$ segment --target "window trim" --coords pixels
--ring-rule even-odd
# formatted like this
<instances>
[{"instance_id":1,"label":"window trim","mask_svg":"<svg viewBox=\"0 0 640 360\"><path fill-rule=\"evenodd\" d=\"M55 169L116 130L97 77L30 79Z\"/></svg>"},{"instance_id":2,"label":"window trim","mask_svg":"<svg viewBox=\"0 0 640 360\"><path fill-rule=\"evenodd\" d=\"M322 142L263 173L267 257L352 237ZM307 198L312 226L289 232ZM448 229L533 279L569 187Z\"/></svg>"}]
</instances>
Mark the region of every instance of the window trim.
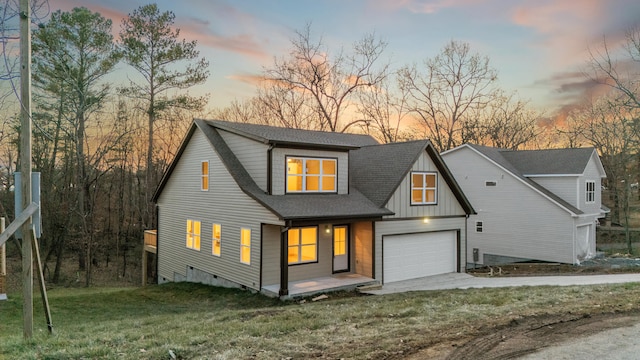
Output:
<instances>
[{"instance_id":1,"label":"window trim","mask_svg":"<svg viewBox=\"0 0 640 360\"><path fill-rule=\"evenodd\" d=\"M287 243L287 248L296 247L298 248L298 262L290 262L287 255L287 264L290 266L318 263L318 259L319 231L319 226L304 226L302 227L294 227L290 228L287 232L287 237L290 230L298 230L300 238L301 240L302 229L311 228L315 229L316 236L314 245L315 247L315 259L310 261L300 261L300 257L302 253L302 241L297 245L292 246ZM307 247L312 244L306 244Z\"/></svg>"},{"instance_id":2,"label":"window trim","mask_svg":"<svg viewBox=\"0 0 640 360\"><path fill-rule=\"evenodd\" d=\"M596 202L596 182L592 180L589 180L585 181L585 203L588 204L592 204ZM593 185L593 189L589 190L589 185Z\"/></svg>"},{"instance_id":3,"label":"window trim","mask_svg":"<svg viewBox=\"0 0 640 360\"><path fill-rule=\"evenodd\" d=\"M285 155L285 165L284 174L285 178L284 185L285 194L334 194L338 192L338 157L321 157L307 156ZM299 191L290 191L288 185L289 178L288 167L288 163L290 159L299 159L303 161L303 168L305 168L306 162L308 160L319 160L321 164L325 160L333 161L335 164L335 174L329 174L325 175L322 171L318 174L319 190L316 191L304 190L306 183L307 174L299 174L302 178L302 186L303 190ZM327 177L332 176L334 177L334 190L322 190L322 181L325 176ZM320 169L322 170L322 164Z\"/></svg>"},{"instance_id":4,"label":"window trim","mask_svg":"<svg viewBox=\"0 0 640 360\"><path fill-rule=\"evenodd\" d=\"M434 205L438 205L438 199L439 177L437 171L411 171L409 177L410 175L409 182L409 188L410 205L413 206ZM426 190L434 190L434 202L414 202L413 197L413 192L414 188L413 184L413 175L415 174L429 175L430 174L435 176L435 187L431 188L426 186L426 182L425 180L424 185L421 189L423 190L423 201L424 199L424 195L426 192ZM415 188L417 190L419 188Z\"/></svg>"},{"instance_id":5,"label":"window trim","mask_svg":"<svg viewBox=\"0 0 640 360\"><path fill-rule=\"evenodd\" d=\"M243 264L250 265L251 263L251 229L249 228L241 228L240 231L240 262ZM243 254L244 256L244 251L242 251L246 249L248 249L248 255L249 257L247 261L244 261ZM245 232L248 232L248 243L244 243L244 238Z\"/></svg>"},{"instance_id":6,"label":"window trim","mask_svg":"<svg viewBox=\"0 0 640 360\"><path fill-rule=\"evenodd\" d=\"M201 161L201 175L200 177L201 181L201 191L209 191L210 183L210 165L208 160L205 160ZM205 163L206 165L206 172L205 174L204 167Z\"/></svg>"},{"instance_id":7,"label":"window trim","mask_svg":"<svg viewBox=\"0 0 640 360\"><path fill-rule=\"evenodd\" d=\"M212 255L219 257L221 256L221 224L217 223L213 223L215 224L212 224ZM218 253L215 252L216 246L215 247L216 240L218 243ZM216 239L216 225L218 228L218 236Z\"/></svg>"},{"instance_id":8,"label":"window trim","mask_svg":"<svg viewBox=\"0 0 640 360\"><path fill-rule=\"evenodd\" d=\"M188 219L187 220L186 237L186 241L185 246L189 249L200 251L201 246L201 222L196 220ZM196 222L198 225L198 229L200 231L196 233ZM190 238L191 236L191 246L189 246ZM191 233L189 230L191 227ZM195 246L197 242L197 247Z\"/></svg>"},{"instance_id":9,"label":"window trim","mask_svg":"<svg viewBox=\"0 0 640 360\"><path fill-rule=\"evenodd\" d=\"M484 228L484 224L483 221L476 221L475 226L475 232L478 233L483 233Z\"/></svg>"}]
</instances>

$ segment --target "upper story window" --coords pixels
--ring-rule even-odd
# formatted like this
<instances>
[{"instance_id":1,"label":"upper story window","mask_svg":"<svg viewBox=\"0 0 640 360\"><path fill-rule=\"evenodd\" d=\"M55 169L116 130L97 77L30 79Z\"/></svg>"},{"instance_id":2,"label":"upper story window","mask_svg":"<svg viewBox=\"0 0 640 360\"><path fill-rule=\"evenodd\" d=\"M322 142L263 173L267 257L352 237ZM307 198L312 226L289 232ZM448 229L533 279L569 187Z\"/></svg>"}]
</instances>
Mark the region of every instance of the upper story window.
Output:
<instances>
[{"instance_id":1,"label":"upper story window","mask_svg":"<svg viewBox=\"0 0 640 360\"><path fill-rule=\"evenodd\" d=\"M595 181L586 181L586 198L585 196L586 203L594 203L595 201L595 193L596 185Z\"/></svg>"},{"instance_id":2,"label":"upper story window","mask_svg":"<svg viewBox=\"0 0 640 360\"><path fill-rule=\"evenodd\" d=\"M209 187L209 162L207 161L202 161L201 164L201 190L204 191L208 191Z\"/></svg>"},{"instance_id":3,"label":"upper story window","mask_svg":"<svg viewBox=\"0 0 640 360\"><path fill-rule=\"evenodd\" d=\"M437 204L437 173L433 172L411 172L411 205L433 204Z\"/></svg>"},{"instance_id":4,"label":"upper story window","mask_svg":"<svg viewBox=\"0 0 640 360\"><path fill-rule=\"evenodd\" d=\"M324 192L335 193L337 188L337 159L319 158L286 157L287 167L287 172L286 189L288 193L305 192Z\"/></svg>"},{"instance_id":5,"label":"upper story window","mask_svg":"<svg viewBox=\"0 0 640 360\"><path fill-rule=\"evenodd\" d=\"M476 232L480 233L483 232L483 222L481 221L477 221L476 224Z\"/></svg>"}]
</instances>

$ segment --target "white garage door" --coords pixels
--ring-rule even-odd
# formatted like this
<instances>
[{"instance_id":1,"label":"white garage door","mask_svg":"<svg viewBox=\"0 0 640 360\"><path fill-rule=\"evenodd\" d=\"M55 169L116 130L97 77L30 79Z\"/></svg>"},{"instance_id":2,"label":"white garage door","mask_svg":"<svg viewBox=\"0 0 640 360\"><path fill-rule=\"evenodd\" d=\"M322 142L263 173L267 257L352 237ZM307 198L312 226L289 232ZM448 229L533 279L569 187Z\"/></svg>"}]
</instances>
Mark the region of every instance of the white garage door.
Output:
<instances>
[{"instance_id":1,"label":"white garage door","mask_svg":"<svg viewBox=\"0 0 640 360\"><path fill-rule=\"evenodd\" d=\"M434 275L453 272L457 271L456 231L447 231L445 232L435 232L388 236L384 236L383 243L383 281L386 283Z\"/></svg>"}]
</instances>

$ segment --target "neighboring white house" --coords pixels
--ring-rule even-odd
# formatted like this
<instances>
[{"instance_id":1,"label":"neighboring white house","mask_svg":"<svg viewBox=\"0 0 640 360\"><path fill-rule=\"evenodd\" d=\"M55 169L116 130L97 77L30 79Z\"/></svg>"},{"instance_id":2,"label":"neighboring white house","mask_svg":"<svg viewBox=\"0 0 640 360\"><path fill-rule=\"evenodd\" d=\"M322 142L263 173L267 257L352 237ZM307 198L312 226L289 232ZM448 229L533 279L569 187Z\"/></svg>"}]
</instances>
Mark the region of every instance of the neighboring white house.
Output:
<instances>
[{"instance_id":1,"label":"neighboring white house","mask_svg":"<svg viewBox=\"0 0 640 360\"><path fill-rule=\"evenodd\" d=\"M275 296L289 297L365 284L389 282L443 273L465 271L467 219L474 211L432 144L427 140L380 145L371 136L288 129L261 125L216 121L195 120L154 196L158 208L157 257L159 282L176 281L192 281L224 286L239 286Z\"/></svg>"},{"instance_id":2,"label":"neighboring white house","mask_svg":"<svg viewBox=\"0 0 640 360\"><path fill-rule=\"evenodd\" d=\"M596 227L599 218L603 218L608 210L601 205L601 180L606 176L598 155L594 148L531 150L514 151L476 145L466 144L440 154L478 214L470 216L468 239L468 265L492 265L527 260L535 260L575 264L594 256L596 251L595 238Z\"/></svg>"}]
</instances>

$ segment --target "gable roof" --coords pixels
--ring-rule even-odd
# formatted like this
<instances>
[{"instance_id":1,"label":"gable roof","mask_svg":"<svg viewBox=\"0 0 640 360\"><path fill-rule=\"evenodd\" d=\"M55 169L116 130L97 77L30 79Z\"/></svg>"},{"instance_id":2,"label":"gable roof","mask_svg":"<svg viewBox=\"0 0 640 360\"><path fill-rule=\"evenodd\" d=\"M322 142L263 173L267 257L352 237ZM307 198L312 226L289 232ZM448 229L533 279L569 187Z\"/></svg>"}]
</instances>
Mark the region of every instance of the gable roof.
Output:
<instances>
[{"instance_id":1,"label":"gable roof","mask_svg":"<svg viewBox=\"0 0 640 360\"><path fill-rule=\"evenodd\" d=\"M563 199L531 179L527 175L535 174L537 175L544 174L567 175L568 171L561 171L561 168L557 166L556 160L549 156L556 154L560 155L558 160L561 164L565 164L570 171L576 171L576 169L582 168L581 172L572 174L582 174L594 149L557 149L565 151L535 150L517 150L517 151L472 144L466 144L446 152L451 152L466 147L474 150L506 170L525 183L570 212L577 215L583 214L584 212ZM551 170L543 170L542 161L547 160L553 166L550 166ZM582 160L582 164L567 164L566 162L571 160L575 161ZM586 150L589 150L589 156L585 159ZM513 153L531 153L517 155ZM531 160L533 164L528 164L527 160Z\"/></svg>"},{"instance_id":2,"label":"gable roof","mask_svg":"<svg viewBox=\"0 0 640 360\"><path fill-rule=\"evenodd\" d=\"M595 148L567 148L565 149L527 150L518 151L502 150L500 152L503 157L512 164L523 174L527 176L540 175L579 175L583 174Z\"/></svg>"},{"instance_id":3,"label":"gable roof","mask_svg":"<svg viewBox=\"0 0 640 360\"><path fill-rule=\"evenodd\" d=\"M232 122L217 120L198 120L217 128L264 143L277 145L300 146L343 150L354 149L362 146L379 144L374 138L368 135L294 129L255 124Z\"/></svg>"},{"instance_id":4,"label":"gable roof","mask_svg":"<svg viewBox=\"0 0 640 360\"><path fill-rule=\"evenodd\" d=\"M385 206L397 188L410 171L412 167L422 152L426 151L428 155L435 164L444 179L467 214L475 214L475 211L455 180L452 174L429 140L414 141L367 146L350 151L349 169L350 173L350 182L368 198L380 207Z\"/></svg>"},{"instance_id":5,"label":"gable roof","mask_svg":"<svg viewBox=\"0 0 640 360\"><path fill-rule=\"evenodd\" d=\"M447 167L429 141L425 140L380 145L372 136L279 128L262 125L234 123L224 121L195 119L169 168L163 177L152 199L156 202L195 131L201 130L211 146L242 191L283 220L302 221L324 219L343 219L378 218L395 214L384 207L422 152L426 151L438 169L467 214L474 214L475 212ZM228 131L260 142L277 145L313 147L343 151L350 150L349 173L349 194L300 194L270 195L260 188L221 136L220 131Z\"/></svg>"},{"instance_id":6,"label":"gable roof","mask_svg":"<svg viewBox=\"0 0 640 360\"><path fill-rule=\"evenodd\" d=\"M349 194L304 194L270 195L264 192L256 183L233 152L228 146L220 134L218 127L219 123L228 124L228 122L199 120L195 119L189 131L169 169L162 179L153 197L156 202L170 175L196 129L201 130L219 157L230 174L243 192L255 200L283 220L292 220L301 221L309 219L377 218L387 215L394 215L388 209L377 206L354 188L350 188ZM328 142L332 140L332 136L327 136ZM337 146L342 149L345 143ZM336 206L339 202L340 206Z\"/></svg>"}]
</instances>

